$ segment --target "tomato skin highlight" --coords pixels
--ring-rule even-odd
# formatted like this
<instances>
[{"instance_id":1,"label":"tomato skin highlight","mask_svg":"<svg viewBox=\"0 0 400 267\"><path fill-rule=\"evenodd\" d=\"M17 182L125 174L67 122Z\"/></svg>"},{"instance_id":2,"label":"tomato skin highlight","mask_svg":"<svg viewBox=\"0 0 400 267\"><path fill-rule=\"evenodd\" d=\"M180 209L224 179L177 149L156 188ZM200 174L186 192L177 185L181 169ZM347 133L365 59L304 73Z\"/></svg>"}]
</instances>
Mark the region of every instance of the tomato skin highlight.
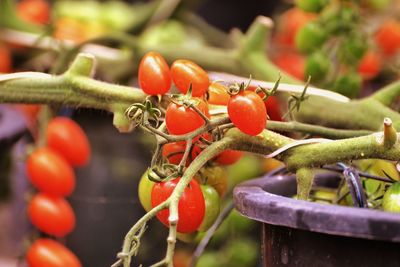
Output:
<instances>
[{"instance_id":1,"label":"tomato skin highlight","mask_svg":"<svg viewBox=\"0 0 400 267\"><path fill-rule=\"evenodd\" d=\"M228 104L228 113L229 117L234 125L240 130L244 133L250 135L254 136L259 134L265 129L267 121L267 112L262 98L252 91L244 91L232 96Z\"/></svg>"},{"instance_id":2,"label":"tomato skin highlight","mask_svg":"<svg viewBox=\"0 0 400 267\"><path fill-rule=\"evenodd\" d=\"M183 94L186 94L191 84L192 87L192 96L197 97L201 97L206 93L208 88L210 84L209 78L207 72L198 65L191 61L187 60L176 60L171 67L171 75L175 85Z\"/></svg>"},{"instance_id":3,"label":"tomato skin highlight","mask_svg":"<svg viewBox=\"0 0 400 267\"><path fill-rule=\"evenodd\" d=\"M71 194L75 187L76 180L74 172L70 165L63 157L53 150L49 148L41 148L33 152L29 157L26 163L28 177L32 184L39 190L45 193L56 196L67 196Z\"/></svg>"},{"instance_id":4,"label":"tomato skin highlight","mask_svg":"<svg viewBox=\"0 0 400 267\"><path fill-rule=\"evenodd\" d=\"M142 59L139 66L138 77L140 87L146 94L153 95L162 95L168 92L171 86L171 75L168 64L165 60L159 53L155 52L148 52Z\"/></svg>"},{"instance_id":5,"label":"tomato skin highlight","mask_svg":"<svg viewBox=\"0 0 400 267\"><path fill-rule=\"evenodd\" d=\"M54 240L47 238L40 238L35 241L29 249L26 256L27 262L29 267L82 267L81 263L74 253L60 243Z\"/></svg>"},{"instance_id":6,"label":"tomato skin highlight","mask_svg":"<svg viewBox=\"0 0 400 267\"><path fill-rule=\"evenodd\" d=\"M44 0L23 0L17 4L17 12L20 17L25 20L29 22L40 24L47 24L50 20L50 13L51 13L49 4Z\"/></svg>"},{"instance_id":7,"label":"tomato skin highlight","mask_svg":"<svg viewBox=\"0 0 400 267\"><path fill-rule=\"evenodd\" d=\"M46 132L47 138L47 142L48 146L58 152L73 166L82 166L88 163L91 154L91 150L89 142L85 133L81 127L74 121L66 117L57 117L49 122Z\"/></svg>"},{"instance_id":8,"label":"tomato skin highlight","mask_svg":"<svg viewBox=\"0 0 400 267\"><path fill-rule=\"evenodd\" d=\"M400 50L400 22L399 22L395 20L389 20L382 24L380 28L378 30L375 35L375 40L378 45L386 56L390 56L395 54L396 53Z\"/></svg>"},{"instance_id":9,"label":"tomato skin highlight","mask_svg":"<svg viewBox=\"0 0 400 267\"><path fill-rule=\"evenodd\" d=\"M31 200L28 207L28 216L30 220L33 225L44 233L58 237L63 237L72 232L75 226L76 218L73 210L68 202L64 198L47 195L42 193L37 193Z\"/></svg>"},{"instance_id":10,"label":"tomato skin highlight","mask_svg":"<svg viewBox=\"0 0 400 267\"><path fill-rule=\"evenodd\" d=\"M191 108L187 108L181 105L171 102L167 108L165 119L167 129L170 134L180 135L188 133L193 131L206 124L204 120L196 111ZM210 117L207 106L205 102L199 98L192 98L196 103L197 108L203 112L208 118Z\"/></svg>"},{"instance_id":11,"label":"tomato skin highlight","mask_svg":"<svg viewBox=\"0 0 400 267\"><path fill-rule=\"evenodd\" d=\"M177 227L177 231L181 233L190 233L196 231L201 224L203 220L205 212L205 202L203 194L199 185L196 180L192 179L189 184L185 189L179 201L178 208L179 219ZM152 207L155 207L167 199L172 193L177 184L180 180L180 177L170 181L158 183L155 184L152 191L151 196ZM164 225L169 226L168 218L169 216L169 209L164 209L157 214L157 217Z\"/></svg>"}]
</instances>

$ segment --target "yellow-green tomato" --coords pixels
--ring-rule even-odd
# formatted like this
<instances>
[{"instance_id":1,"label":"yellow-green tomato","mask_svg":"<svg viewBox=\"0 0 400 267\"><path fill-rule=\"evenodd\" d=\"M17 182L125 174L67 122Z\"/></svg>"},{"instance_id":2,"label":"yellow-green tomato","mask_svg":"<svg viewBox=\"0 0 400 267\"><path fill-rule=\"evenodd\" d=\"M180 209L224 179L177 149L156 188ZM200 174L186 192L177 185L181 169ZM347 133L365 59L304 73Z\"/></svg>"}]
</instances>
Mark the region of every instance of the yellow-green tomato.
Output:
<instances>
[{"instance_id":1,"label":"yellow-green tomato","mask_svg":"<svg viewBox=\"0 0 400 267\"><path fill-rule=\"evenodd\" d=\"M139 200L141 204L145 210L147 212L152 209L151 200L151 195L152 189L155 183L156 182L151 181L148 176L148 169L142 176L138 186Z\"/></svg>"},{"instance_id":2,"label":"yellow-green tomato","mask_svg":"<svg viewBox=\"0 0 400 267\"><path fill-rule=\"evenodd\" d=\"M202 168L199 174L195 178L199 183L203 184L205 183L215 188L218 193L220 197L224 196L228 188L228 175L227 171L224 167L218 166L211 166L213 167L208 167Z\"/></svg>"},{"instance_id":3,"label":"yellow-green tomato","mask_svg":"<svg viewBox=\"0 0 400 267\"><path fill-rule=\"evenodd\" d=\"M218 192L212 186L208 185L201 185L201 190L202 190L205 202L205 213L204 218L199 228L198 227L198 231L203 232L207 231L213 224L217 218L220 212L220 198Z\"/></svg>"},{"instance_id":4,"label":"yellow-green tomato","mask_svg":"<svg viewBox=\"0 0 400 267\"><path fill-rule=\"evenodd\" d=\"M382 207L384 211L400 213L400 182L397 182L392 185L389 188L386 192L383 197L382 203Z\"/></svg>"}]
</instances>

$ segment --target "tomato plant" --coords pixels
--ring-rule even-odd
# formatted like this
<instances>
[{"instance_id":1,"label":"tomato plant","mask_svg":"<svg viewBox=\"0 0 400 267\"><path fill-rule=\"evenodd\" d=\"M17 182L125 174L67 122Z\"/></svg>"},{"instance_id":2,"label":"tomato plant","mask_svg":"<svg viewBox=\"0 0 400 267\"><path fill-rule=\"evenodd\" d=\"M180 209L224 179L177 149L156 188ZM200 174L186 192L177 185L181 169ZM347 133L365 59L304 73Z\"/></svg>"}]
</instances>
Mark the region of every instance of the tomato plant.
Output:
<instances>
[{"instance_id":1,"label":"tomato plant","mask_svg":"<svg viewBox=\"0 0 400 267\"><path fill-rule=\"evenodd\" d=\"M148 52L142 59L139 66L138 76L139 84L142 89L146 94L153 95L162 95L168 92L171 86L171 76L168 64L165 60L159 53L155 52Z\"/></svg>"},{"instance_id":2,"label":"tomato plant","mask_svg":"<svg viewBox=\"0 0 400 267\"><path fill-rule=\"evenodd\" d=\"M12 66L12 60L10 51L6 45L0 43L0 73L6 73L11 72Z\"/></svg>"},{"instance_id":3,"label":"tomato plant","mask_svg":"<svg viewBox=\"0 0 400 267\"><path fill-rule=\"evenodd\" d=\"M152 208L151 199L151 194L153 187L155 183L149 179L148 174L149 170L146 170L146 171L142 176L139 183L138 190L139 201L147 213Z\"/></svg>"},{"instance_id":4,"label":"tomato plant","mask_svg":"<svg viewBox=\"0 0 400 267\"><path fill-rule=\"evenodd\" d=\"M209 185L201 185L201 190L203 194L205 202L205 212L203 220L201 224L198 229L198 231L204 232L208 230L213 224L217 218L220 212L220 198L218 193L215 188Z\"/></svg>"},{"instance_id":5,"label":"tomato plant","mask_svg":"<svg viewBox=\"0 0 400 267\"><path fill-rule=\"evenodd\" d=\"M57 196L67 196L71 194L75 187L75 175L73 169L63 157L53 150L49 148L41 148L33 152L29 157L26 164L28 177L32 184L39 190L45 193Z\"/></svg>"},{"instance_id":6,"label":"tomato plant","mask_svg":"<svg viewBox=\"0 0 400 267\"><path fill-rule=\"evenodd\" d=\"M321 81L325 79L330 69L331 65L331 63L327 55L321 51L317 51L313 53L307 58L305 70L306 77L311 76L311 82L317 82Z\"/></svg>"},{"instance_id":7,"label":"tomato plant","mask_svg":"<svg viewBox=\"0 0 400 267\"><path fill-rule=\"evenodd\" d=\"M244 133L251 135L258 135L265 129L267 121L267 112L263 101L261 97L252 91L242 91L235 95L230 98L228 105L228 113L229 117L234 125L240 130Z\"/></svg>"},{"instance_id":8,"label":"tomato plant","mask_svg":"<svg viewBox=\"0 0 400 267\"><path fill-rule=\"evenodd\" d=\"M305 53L309 53L320 47L323 42L324 42L326 37L325 34L324 29L318 24L314 22L310 22L306 24L297 32L295 39L296 48L301 52Z\"/></svg>"},{"instance_id":9,"label":"tomato plant","mask_svg":"<svg viewBox=\"0 0 400 267\"><path fill-rule=\"evenodd\" d=\"M162 153L163 157L167 158L168 162L172 164L178 165L182 159L186 146L186 142L172 142L164 145L163 144Z\"/></svg>"},{"instance_id":10,"label":"tomato plant","mask_svg":"<svg viewBox=\"0 0 400 267\"><path fill-rule=\"evenodd\" d=\"M393 20L388 20L380 26L380 27L375 34L375 40L379 47L380 47L384 54L388 56L393 55L399 51L400 47L400 22Z\"/></svg>"},{"instance_id":11,"label":"tomato plant","mask_svg":"<svg viewBox=\"0 0 400 267\"><path fill-rule=\"evenodd\" d=\"M57 237L63 237L69 233L74 229L75 225L75 215L70 205L64 198L47 195L42 193L38 193L31 199L28 208L28 215L30 220L35 227L47 234L56 236Z\"/></svg>"},{"instance_id":12,"label":"tomato plant","mask_svg":"<svg viewBox=\"0 0 400 267\"><path fill-rule=\"evenodd\" d=\"M203 96L207 91L210 84L209 78L207 72L199 66L193 62L188 60L176 60L171 67L171 75L174 83L181 93L186 94L190 86L192 86L192 96L199 97Z\"/></svg>"},{"instance_id":13,"label":"tomato plant","mask_svg":"<svg viewBox=\"0 0 400 267\"><path fill-rule=\"evenodd\" d=\"M49 122L46 132L48 146L61 154L71 165L76 166L81 166L86 165L90 158L91 150L89 142L85 133L79 125L74 121L66 117L56 117Z\"/></svg>"},{"instance_id":14,"label":"tomato plant","mask_svg":"<svg viewBox=\"0 0 400 267\"><path fill-rule=\"evenodd\" d=\"M18 15L23 19L25 20L33 23L44 24L48 23L50 19L50 7L48 3L44 0L23 0L18 3L17 8Z\"/></svg>"},{"instance_id":15,"label":"tomato plant","mask_svg":"<svg viewBox=\"0 0 400 267\"><path fill-rule=\"evenodd\" d=\"M208 89L208 102L209 104L218 105L222 105L226 106L228 104L230 97L230 96L227 92L227 87L219 83L213 82L215 83L211 83Z\"/></svg>"},{"instance_id":16,"label":"tomato plant","mask_svg":"<svg viewBox=\"0 0 400 267\"><path fill-rule=\"evenodd\" d=\"M205 212L205 203L203 194L197 181L192 179L189 184L185 189L179 201L178 210L179 221L177 227L177 231L183 233L190 233L196 231L202 223ZM166 182L156 183L153 188L151 195L152 206L155 207L167 199L172 193L177 184L180 180L180 177ZM169 226L168 218L169 216L169 209L164 209L157 214L158 219L165 225Z\"/></svg>"},{"instance_id":17,"label":"tomato plant","mask_svg":"<svg viewBox=\"0 0 400 267\"><path fill-rule=\"evenodd\" d=\"M185 105L172 102L167 108L166 114L165 116L166 126L169 132L169 133L179 135L185 134L193 131L199 128L205 124L204 120L194 109L190 107L186 107ZM190 101L204 114L209 118L208 108L206 104L202 99L198 98L192 98Z\"/></svg>"},{"instance_id":18,"label":"tomato plant","mask_svg":"<svg viewBox=\"0 0 400 267\"><path fill-rule=\"evenodd\" d=\"M375 52L371 50L367 52L366 52L362 59L360 61L358 65L358 73L365 79L372 79L374 78L380 73L382 64L380 56Z\"/></svg>"},{"instance_id":19,"label":"tomato plant","mask_svg":"<svg viewBox=\"0 0 400 267\"><path fill-rule=\"evenodd\" d=\"M209 185L213 187L218 193L220 197L224 196L228 188L228 174L225 168L220 166L209 166L207 167L203 167L198 175L196 175L196 179L199 183L204 184L204 183Z\"/></svg>"},{"instance_id":20,"label":"tomato plant","mask_svg":"<svg viewBox=\"0 0 400 267\"><path fill-rule=\"evenodd\" d=\"M26 258L28 263L29 267L80 267L82 266L78 258L67 248L60 243L54 240L46 238L40 238L35 241L31 246L27 252Z\"/></svg>"}]
</instances>

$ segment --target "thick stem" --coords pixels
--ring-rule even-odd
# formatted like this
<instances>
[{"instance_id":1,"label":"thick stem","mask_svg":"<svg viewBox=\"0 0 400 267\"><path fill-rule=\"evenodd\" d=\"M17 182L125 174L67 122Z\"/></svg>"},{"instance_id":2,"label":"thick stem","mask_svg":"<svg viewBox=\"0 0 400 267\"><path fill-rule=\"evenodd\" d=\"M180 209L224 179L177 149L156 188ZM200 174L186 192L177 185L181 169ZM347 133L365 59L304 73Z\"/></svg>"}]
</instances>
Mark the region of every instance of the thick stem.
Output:
<instances>
[{"instance_id":1,"label":"thick stem","mask_svg":"<svg viewBox=\"0 0 400 267\"><path fill-rule=\"evenodd\" d=\"M400 80L398 80L394 82L379 90L374 94L371 97L376 100L382 103L382 104L386 106L390 106L400 95Z\"/></svg>"}]
</instances>

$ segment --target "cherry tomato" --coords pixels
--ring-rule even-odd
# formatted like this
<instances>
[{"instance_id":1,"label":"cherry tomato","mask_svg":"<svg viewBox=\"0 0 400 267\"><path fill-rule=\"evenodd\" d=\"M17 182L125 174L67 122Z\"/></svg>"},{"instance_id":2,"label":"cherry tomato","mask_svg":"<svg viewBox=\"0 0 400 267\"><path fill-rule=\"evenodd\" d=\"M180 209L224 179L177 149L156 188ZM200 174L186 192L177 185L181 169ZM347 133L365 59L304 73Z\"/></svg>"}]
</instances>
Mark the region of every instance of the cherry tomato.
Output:
<instances>
[{"instance_id":1,"label":"cherry tomato","mask_svg":"<svg viewBox=\"0 0 400 267\"><path fill-rule=\"evenodd\" d=\"M328 73L330 69L331 65L331 63L327 55L320 51L318 51L313 53L307 58L305 70L305 77L311 76L311 83L323 81Z\"/></svg>"},{"instance_id":2,"label":"cherry tomato","mask_svg":"<svg viewBox=\"0 0 400 267\"><path fill-rule=\"evenodd\" d=\"M185 151L186 146L186 142L172 142L164 145L162 149L162 156L168 159L168 162L172 164L178 165L182 159Z\"/></svg>"},{"instance_id":3,"label":"cherry tomato","mask_svg":"<svg viewBox=\"0 0 400 267\"><path fill-rule=\"evenodd\" d=\"M296 52L292 51L277 50L279 51L273 53L271 56L272 61L280 68L284 71L291 75L300 80L304 80L304 76L305 60L304 56Z\"/></svg>"},{"instance_id":4,"label":"cherry tomato","mask_svg":"<svg viewBox=\"0 0 400 267\"><path fill-rule=\"evenodd\" d=\"M84 27L81 22L77 21L76 19L68 18L60 18L55 22L54 37L57 39L64 40L68 40L76 43L80 43L86 40L87 38L87 33Z\"/></svg>"},{"instance_id":5,"label":"cherry tomato","mask_svg":"<svg viewBox=\"0 0 400 267\"><path fill-rule=\"evenodd\" d=\"M155 52L148 52L142 59L139 66L138 76L139 84L142 89L146 94L153 95L162 95L168 92L171 86L171 76L169 68L167 63L163 57L159 53Z\"/></svg>"},{"instance_id":6,"label":"cherry tomato","mask_svg":"<svg viewBox=\"0 0 400 267\"><path fill-rule=\"evenodd\" d=\"M209 104L218 105L222 105L226 106L228 104L230 97L231 96L227 93L227 89L224 85L217 83L211 83L208 89L208 102Z\"/></svg>"},{"instance_id":7,"label":"cherry tomato","mask_svg":"<svg viewBox=\"0 0 400 267\"><path fill-rule=\"evenodd\" d=\"M212 186L208 185L200 185L205 201L205 211L204 218L201 224L198 229L198 231L203 232L207 231L214 223L218 216L220 212L220 198L218 192Z\"/></svg>"},{"instance_id":8,"label":"cherry tomato","mask_svg":"<svg viewBox=\"0 0 400 267\"><path fill-rule=\"evenodd\" d=\"M50 7L48 3L44 0L21 0L17 5L17 12L20 17L25 20L29 22L40 24L45 24L49 22L50 18Z\"/></svg>"},{"instance_id":9,"label":"cherry tomato","mask_svg":"<svg viewBox=\"0 0 400 267\"><path fill-rule=\"evenodd\" d=\"M34 226L46 234L53 235L57 237L63 237L68 234L74 229L76 220L75 215L70 205L64 198L47 195L42 193L37 193L31 200L28 207L28 215L30 220Z\"/></svg>"},{"instance_id":10,"label":"cherry tomato","mask_svg":"<svg viewBox=\"0 0 400 267\"><path fill-rule=\"evenodd\" d=\"M385 55L389 56L393 55L399 51L400 47L400 22L393 20L389 20L382 24L378 30L375 35L375 40L378 45L381 49Z\"/></svg>"},{"instance_id":11,"label":"cherry tomato","mask_svg":"<svg viewBox=\"0 0 400 267\"><path fill-rule=\"evenodd\" d=\"M400 182L395 182L397 183L393 183L385 193L382 200L382 207L384 211L400 213Z\"/></svg>"},{"instance_id":12,"label":"cherry tomato","mask_svg":"<svg viewBox=\"0 0 400 267\"><path fill-rule=\"evenodd\" d=\"M151 181L148 176L148 171L150 170L147 170L142 176L139 183L138 190L139 200L141 204L147 213L152 208L151 201L151 193L155 182Z\"/></svg>"},{"instance_id":13,"label":"cherry tomato","mask_svg":"<svg viewBox=\"0 0 400 267\"><path fill-rule=\"evenodd\" d=\"M27 161L27 173L30 181L37 189L45 193L57 196L67 196L71 194L75 187L75 175L71 166L63 157L53 150L49 148L41 148L33 152L29 157Z\"/></svg>"},{"instance_id":14,"label":"cherry tomato","mask_svg":"<svg viewBox=\"0 0 400 267\"><path fill-rule=\"evenodd\" d=\"M299 29L309 22L315 19L316 15L311 13L307 13L298 8L291 8L282 14L279 19L278 30L277 35L275 39L279 44L290 46L295 46L295 37Z\"/></svg>"},{"instance_id":15,"label":"cherry tomato","mask_svg":"<svg viewBox=\"0 0 400 267\"><path fill-rule=\"evenodd\" d=\"M12 60L10 50L4 45L0 43L0 73L7 73L11 72L12 66Z\"/></svg>"},{"instance_id":16,"label":"cherry tomato","mask_svg":"<svg viewBox=\"0 0 400 267\"><path fill-rule=\"evenodd\" d=\"M199 183L203 184L207 184L213 187L218 193L220 197L223 197L227 191L228 187L228 174L227 170L223 167L219 166L211 166L207 167L203 167L200 171L195 177L195 178Z\"/></svg>"},{"instance_id":17,"label":"cherry tomato","mask_svg":"<svg viewBox=\"0 0 400 267\"><path fill-rule=\"evenodd\" d=\"M362 80L360 75L357 73L352 71L350 72L342 75L338 77L333 85L332 90L336 91L337 92L350 98L354 98L358 96L360 92Z\"/></svg>"},{"instance_id":18,"label":"cherry tomato","mask_svg":"<svg viewBox=\"0 0 400 267\"><path fill-rule=\"evenodd\" d=\"M60 243L54 240L47 238L40 238L35 241L32 245L27 252L26 259L29 267L80 267L82 266L79 260L74 253Z\"/></svg>"},{"instance_id":19,"label":"cherry tomato","mask_svg":"<svg viewBox=\"0 0 400 267\"><path fill-rule=\"evenodd\" d=\"M203 96L206 92L210 84L209 78L207 72L199 66L193 62L188 60L176 60L171 67L171 72L172 78L176 86L182 93L186 94L191 84L192 86L192 96L199 97Z\"/></svg>"},{"instance_id":20,"label":"cherry tomato","mask_svg":"<svg viewBox=\"0 0 400 267\"><path fill-rule=\"evenodd\" d=\"M267 121L267 112L263 101L261 97L252 91L243 91L231 97L228 106L228 113L229 117L234 125L245 134L252 135L254 136L259 134L265 129Z\"/></svg>"},{"instance_id":21,"label":"cherry tomato","mask_svg":"<svg viewBox=\"0 0 400 267\"><path fill-rule=\"evenodd\" d=\"M196 231L202 222L205 214L205 201L200 187L196 180L192 179L189 184L185 189L179 201L178 208L179 222L178 220L177 231L183 233L190 233ZM152 206L155 207L167 199L172 193L177 184L181 180L178 178L170 181L158 183L154 185L151 195ZM169 226L168 218L169 216L169 209L164 209L157 214L158 219L165 225Z\"/></svg>"},{"instance_id":22,"label":"cherry tomato","mask_svg":"<svg viewBox=\"0 0 400 267\"><path fill-rule=\"evenodd\" d=\"M240 160L243 155L243 152L234 150L232 150L229 149L222 152L215 158L215 162L221 165L230 165L235 163L239 160Z\"/></svg>"},{"instance_id":23,"label":"cherry tomato","mask_svg":"<svg viewBox=\"0 0 400 267\"><path fill-rule=\"evenodd\" d=\"M279 121L283 121L282 117L281 112L280 104L276 96L272 95L273 96L269 96L264 102L268 115L271 120ZM252 91L256 91L257 88L255 87L249 87L248 89ZM259 92L258 95L262 98L266 95L262 92Z\"/></svg>"},{"instance_id":24,"label":"cherry tomato","mask_svg":"<svg viewBox=\"0 0 400 267\"><path fill-rule=\"evenodd\" d=\"M298 32L295 38L295 40L296 48L301 52L305 53L309 53L315 50L321 46L325 41L326 36L324 30L319 24L312 22L309 23L305 24Z\"/></svg>"},{"instance_id":25,"label":"cherry tomato","mask_svg":"<svg viewBox=\"0 0 400 267\"><path fill-rule=\"evenodd\" d=\"M173 258L173 266L176 267L189 267L191 262L192 257L192 253L190 251L182 249L176 249Z\"/></svg>"},{"instance_id":26,"label":"cherry tomato","mask_svg":"<svg viewBox=\"0 0 400 267\"><path fill-rule=\"evenodd\" d=\"M74 121L66 117L57 117L49 122L46 133L47 135L47 142L48 146L58 152L64 157L65 157L70 164L74 166L81 166L86 165L90 158L91 150L87 137L85 133L79 125Z\"/></svg>"},{"instance_id":27,"label":"cherry tomato","mask_svg":"<svg viewBox=\"0 0 400 267\"><path fill-rule=\"evenodd\" d=\"M199 128L205 124L204 120L196 111L191 108L188 108L183 105L171 102L167 108L165 119L167 128L170 134L180 135L188 133L193 131ZM208 117L209 117L208 107L204 101L199 98L192 98L194 105Z\"/></svg>"},{"instance_id":28,"label":"cherry tomato","mask_svg":"<svg viewBox=\"0 0 400 267\"><path fill-rule=\"evenodd\" d=\"M365 79L372 79L376 77L380 72L382 64L380 56L375 52L371 50L366 53L360 61L358 67L358 73Z\"/></svg>"},{"instance_id":29,"label":"cherry tomato","mask_svg":"<svg viewBox=\"0 0 400 267\"><path fill-rule=\"evenodd\" d=\"M295 2L297 6L298 7L303 10L307 12L320 12L329 2L329 0L296 0Z\"/></svg>"}]
</instances>

